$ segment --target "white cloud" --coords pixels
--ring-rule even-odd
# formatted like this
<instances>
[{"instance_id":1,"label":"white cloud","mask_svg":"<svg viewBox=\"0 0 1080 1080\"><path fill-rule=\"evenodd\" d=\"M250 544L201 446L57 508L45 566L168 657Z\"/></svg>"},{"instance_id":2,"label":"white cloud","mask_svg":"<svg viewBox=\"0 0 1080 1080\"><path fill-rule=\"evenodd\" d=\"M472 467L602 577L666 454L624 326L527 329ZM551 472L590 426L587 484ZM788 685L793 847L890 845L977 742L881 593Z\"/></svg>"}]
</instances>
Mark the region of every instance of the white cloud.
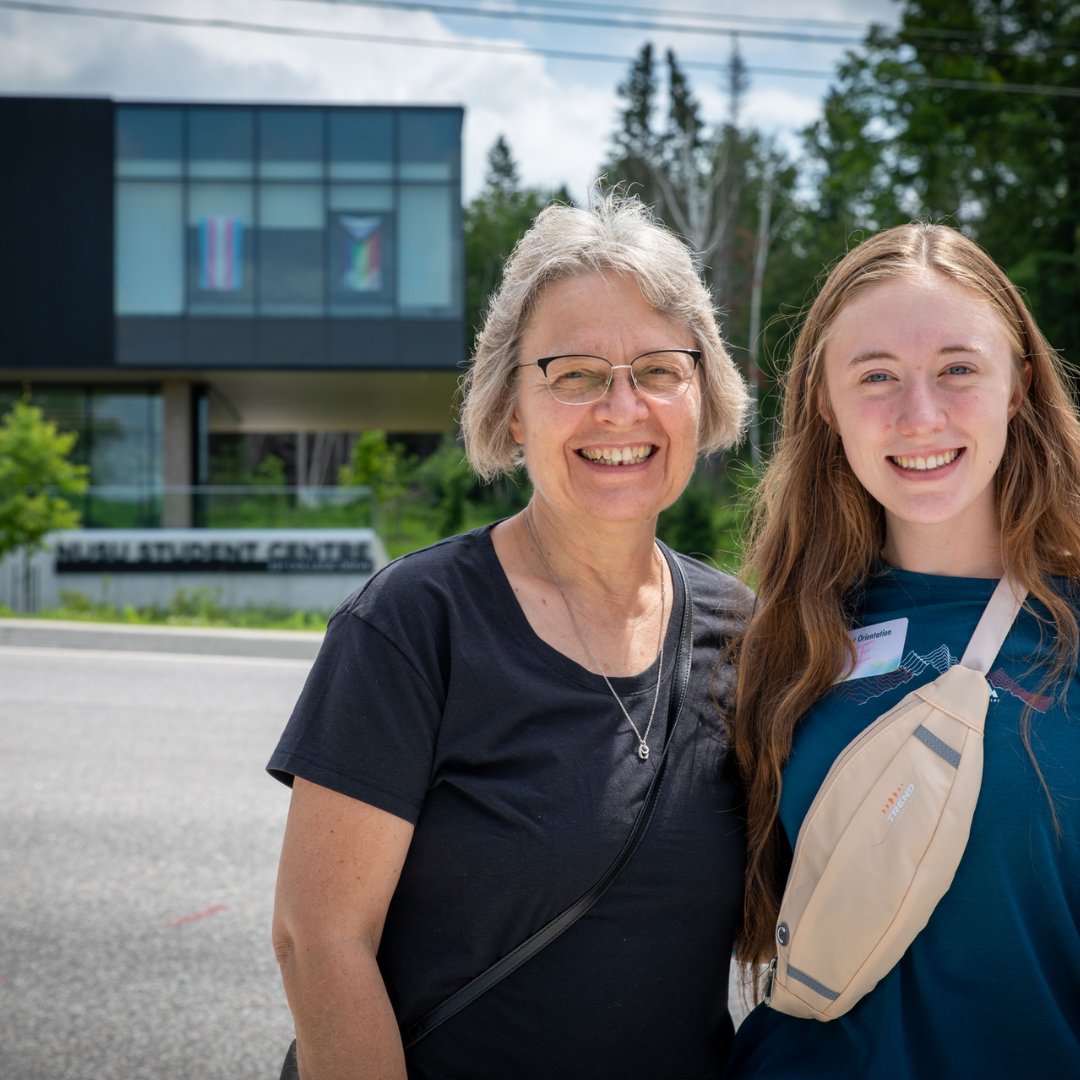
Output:
<instances>
[{"instance_id":1,"label":"white cloud","mask_svg":"<svg viewBox=\"0 0 1080 1080\"><path fill-rule=\"evenodd\" d=\"M0 14L0 93L99 94L122 98L367 103L375 102L461 104L466 108L465 167L466 197L482 185L487 149L499 133L506 134L528 183L554 187L565 182L579 199L607 153L617 109L615 86L625 73L619 65L554 63L536 55L509 55L324 40L10 12ZM109 0L109 6L179 15L335 29L448 41L462 36L432 14L260 0ZM768 130L794 131L817 116L823 84L756 77L744 106L743 118ZM467 21L467 33L500 40L631 55L646 36ZM882 18L891 13L887 0L824 0L813 12L816 18ZM746 40L742 49L749 63L809 67L806 48L768 47ZM696 71L693 78L706 115L713 121L724 116L728 105L717 76ZM668 35L679 55L727 59L725 38L697 39ZM792 17L805 16L805 4L775 0L763 13ZM660 51L670 43L663 35L652 35ZM815 51L817 66L829 66L819 48ZM671 6L688 7L686 0L666 0Z\"/></svg>"}]
</instances>

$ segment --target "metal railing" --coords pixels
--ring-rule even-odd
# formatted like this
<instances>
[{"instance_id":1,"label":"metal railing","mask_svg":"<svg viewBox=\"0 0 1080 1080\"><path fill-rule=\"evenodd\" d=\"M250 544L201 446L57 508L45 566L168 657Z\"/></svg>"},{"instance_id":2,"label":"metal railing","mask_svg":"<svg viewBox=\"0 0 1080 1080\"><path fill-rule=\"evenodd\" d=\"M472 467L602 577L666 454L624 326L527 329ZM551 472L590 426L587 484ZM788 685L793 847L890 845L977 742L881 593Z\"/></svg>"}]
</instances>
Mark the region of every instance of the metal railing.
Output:
<instances>
[{"instance_id":1,"label":"metal railing","mask_svg":"<svg viewBox=\"0 0 1080 1080\"><path fill-rule=\"evenodd\" d=\"M83 496L73 501L81 510L83 527L145 528L150 527L216 527L220 528L271 527L377 527L378 509L371 486L329 486L246 484L212 484L208 485L91 485Z\"/></svg>"}]
</instances>

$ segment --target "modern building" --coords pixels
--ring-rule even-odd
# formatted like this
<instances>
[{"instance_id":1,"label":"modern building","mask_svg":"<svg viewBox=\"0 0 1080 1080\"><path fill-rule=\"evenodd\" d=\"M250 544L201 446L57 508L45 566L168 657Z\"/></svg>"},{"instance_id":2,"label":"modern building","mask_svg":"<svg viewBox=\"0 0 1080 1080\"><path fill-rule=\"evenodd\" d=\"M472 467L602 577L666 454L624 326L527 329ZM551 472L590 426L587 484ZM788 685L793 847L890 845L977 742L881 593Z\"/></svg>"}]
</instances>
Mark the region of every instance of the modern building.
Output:
<instances>
[{"instance_id":1,"label":"modern building","mask_svg":"<svg viewBox=\"0 0 1080 1080\"><path fill-rule=\"evenodd\" d=\"M207 482L210 432L342 432L378 427L398 432L435 432L453 429L453 400L465 352L460 172L461 108L116 103L108 99L0 98L0 201L9 208L0 251L0 412L26 388L65 427L75 429L94 484L173 488ZM190 525L190 500L165 501L163 525Z\"/></svg>"}]
</instances>

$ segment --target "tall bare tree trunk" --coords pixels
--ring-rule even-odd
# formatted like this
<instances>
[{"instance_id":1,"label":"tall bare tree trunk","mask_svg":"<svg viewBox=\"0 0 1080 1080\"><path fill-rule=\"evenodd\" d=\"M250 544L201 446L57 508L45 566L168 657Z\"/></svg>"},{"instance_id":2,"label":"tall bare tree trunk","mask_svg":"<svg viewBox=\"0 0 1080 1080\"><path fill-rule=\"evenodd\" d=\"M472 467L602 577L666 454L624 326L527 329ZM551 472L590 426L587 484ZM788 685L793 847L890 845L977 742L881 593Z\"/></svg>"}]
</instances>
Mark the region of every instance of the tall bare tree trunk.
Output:
<instances>
[{"instance_id":1,"label":"tall bare tree trunk","mask_svg":"<svg viewBox=\"0 0 1080 1080\"><path fill-rule=\"evenodd\" d=\"M774 188L774 171L768 163L763 174L758 200L758 225L755 242L751 299L749 342L749 375L752 410L750 432L751 463L755 469L761 464L761 427L760 418L761 376L758 361L758 354L761 324L761 307L764 277L772 238L771 229L771 216Z\"/></svg>"}]
</instances>

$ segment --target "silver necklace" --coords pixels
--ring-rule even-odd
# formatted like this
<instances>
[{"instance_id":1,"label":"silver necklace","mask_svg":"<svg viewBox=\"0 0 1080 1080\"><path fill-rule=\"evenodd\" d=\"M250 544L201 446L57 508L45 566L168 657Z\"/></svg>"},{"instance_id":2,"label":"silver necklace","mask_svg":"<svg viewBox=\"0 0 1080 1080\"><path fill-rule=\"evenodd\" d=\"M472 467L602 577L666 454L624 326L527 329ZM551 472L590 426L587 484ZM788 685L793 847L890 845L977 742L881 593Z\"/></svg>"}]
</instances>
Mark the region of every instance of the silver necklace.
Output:
<instances>
[{"instance_id":1,"label":"silver necklace","mask_svg":"<svg viewBox=\"0 0 1080 1080\"><path fill-rule=\"evenodd\" d=\"M523 516L529 538L546 571L562 597L575 629L594 665L600 672L607 686L626 718L639 742L638 755L643 761L648 759L650 751L647 741L655 715L663 671L663 652L664 648L663 617L666 604L666 593L663 566L658 548L654 547L660 573L661 595L661 611L658 650L658 674L651 711L644 735L641 734L620 697L615 690L603 667L596 658L575 616L565 592L551 569L538 544L531 526L528 511Z\"/></svg>"}]
</instances>

